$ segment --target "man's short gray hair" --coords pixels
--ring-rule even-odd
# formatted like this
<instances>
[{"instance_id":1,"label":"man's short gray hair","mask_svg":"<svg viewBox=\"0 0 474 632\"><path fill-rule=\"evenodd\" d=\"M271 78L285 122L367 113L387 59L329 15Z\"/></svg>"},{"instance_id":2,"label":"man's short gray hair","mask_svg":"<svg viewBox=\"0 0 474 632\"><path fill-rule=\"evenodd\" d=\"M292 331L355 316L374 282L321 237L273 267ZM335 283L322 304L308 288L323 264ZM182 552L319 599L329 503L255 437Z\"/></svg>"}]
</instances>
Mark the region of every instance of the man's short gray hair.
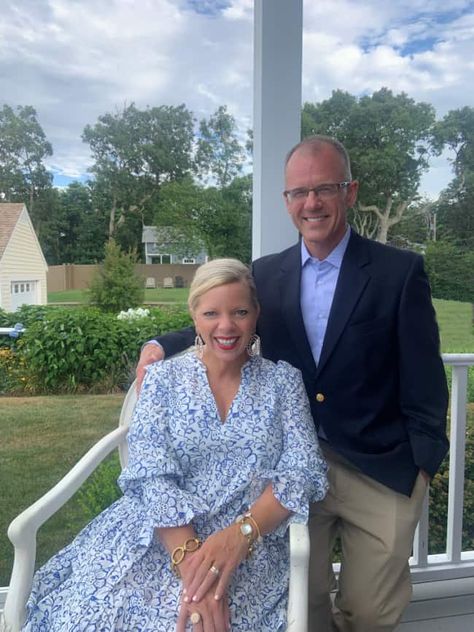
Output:
<instances>
[{"instance_id":1,"label":"man's short gray hair","mask_svg":"<svg viewBox=\"0 0 474 632\"><path fill-rule=\"evenodd\" d=\"M287 154L285 162L285 169L292 155L299 151L306 151L311 154L317 154L324 146L331 145L337 151L341 158L344 166L345 176L348 181L352 180L350 160L347 150L341 142L334 138L326 135L317 134L305 138L292 148Z\"/></svg>"}]
</instances>

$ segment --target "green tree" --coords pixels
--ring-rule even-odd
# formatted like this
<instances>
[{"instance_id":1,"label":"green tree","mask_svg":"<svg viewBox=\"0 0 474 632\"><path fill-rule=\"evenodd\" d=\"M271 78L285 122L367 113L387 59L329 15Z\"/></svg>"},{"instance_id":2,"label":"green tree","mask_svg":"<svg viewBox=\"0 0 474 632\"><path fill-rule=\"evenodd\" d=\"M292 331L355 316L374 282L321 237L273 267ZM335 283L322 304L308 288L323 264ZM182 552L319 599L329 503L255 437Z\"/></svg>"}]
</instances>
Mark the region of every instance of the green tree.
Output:
<instances>
[{"instance_id":1,"label":"green tree","mask_svg":"<svg viewBox=\"0 0 474 632\"><path fill-rule=\"evenodd\" d=\"M139 219L138 226L148 222L157 199L160 187L165 183L183 178L192 171L193 116L184 106L161 106L140 110L132 104L115 114L108 113L100 117L94 126L87 125L82 135L83 141L89 143L94 160L94 164L91 170L95 177L94 187L97 195L107 207L109 220L108 225L109 237L116 236L117 228L127 219L126 215L135 214Z\"/></svg>"},{"instance_id":2,"label":"green tree","mask_svg":"<svg viewBox=\"0 0 474 632\"><path fill-rule=\"evenodd\" d=\"M48 192L52 186L52 176L44 164L44 160L53 153L51 144L47 141L46 136L37 118L36 110L31 106L17 106L15 111L10 105L4 105L0 112L0 191L3 195L5 201L16 202L22 202L26 204L38 234L41 238L41 226L42 214L37 212L36 207L37 200L44 192Z\"/></svg>"},{"instance_id":3,"label":"green tree","mask_svg":"<svg viewBox=\"0 0 474 632\"><path fill-rule=\"evenodd\" d=\"M353 176L360 181L359 201L353 219L357 227L365 234L374 235L377 240L386 243L390 228L400 222L409 207L416 199L421 176L429 165L429 155L440 150L433 143L433 132L435 121L435 111L431 105L421 102L417 103L403 93L395 95L385 87L369 96L355 97L345 92L335 91L329 99L318 104L304 104L302 116L302 137L317 133L334 136L344 143L351 157Z\"/></svg>"},{"instance_id":4,"label":"green tree","mask_svg":"<svg viewBox=\"0 0 474 632\"><path fill-rule=\"evenodd\" d=\"M228 186L220 189L216 187L201 187L189 178L185 181L170 183L162 187L160 198L155 217L155 224L160 227L172 227L178 231L173 240L173 254L190 254L204 249L211 258L226 256L235 257L245 261L250 261L251 235L251 176L244 176L233 180Z\"/></svg>"},{"instance_id":5,"label":"green tree","mask_svg":"<svg viewBox=\"0 0 474 632\"><path fill-rule=\"evenodd\" d=\"M434 206L432 216L432 221L436 221L436 238L450 242L463 251L474 251L474 173L472 174L466 174L463 179L464 184L460 187L458 178L455 178L449 186L443 193L439 202Z\"/></svg>"},{"instance_id":6,"label":"green tree","mask_svg":"<svg viewBox=\"0 0 474 632\"><path fill-rule=\"evenodd\" d=\"M427 244L425 255L425 263L431 286L433 296L437 298L467 302L474 302L474 251L463 251L451 243L442 241L431 242Z\"/></svg>"},{"instance_id":7,"label":"green tree","mask_svg":"<svg viewBox=\"0 0 474 632\"><path fill-rule=\"evenodd\" d=\"M464 107L457 110L450 111L436 126L436 141L439 147L446 148L450 154L454 178L432 209L432 217L436 224L436 238L448 240L464 250L471 250L474 246L474 107Z\"/></svg>"},{"instance_id":8,"label":"green tree","mask_svg":"<svg viewBox=\"0 0 474 632\"><path fill-rule=\"evenodd\" d=\"M432 228L431 223L432 217L429 211L431 207L431 201L426 199L421 199L408 207L399 223L395 224L390 231L390 244L404 249L408 249L423 252L427 241L429 241Z\"/></svg>"},{"instance_id":9,"label":"green tree","mask_svg":"<svg viewBox=\"0 0 474 632\"><path fill-rule=\"evenodd\" d=\"M219 106L215 113L208 118L200 121L198 142L197 143L196 162L202 179L213 178L218 187L224 187L229 185L235 177L241 173L245 157L245 150L238 138L236 121L234 117L227 112L226 106Z\"/></svg>"},{"instance_id":10,"label":"green tree","mask_svg":"<svg viewBox=\"0 0 474 632\"><path fill-rule=\"evenodd\" d=\"M107 241L107 215L94 204L93 190L89 184L74 182L60 193L61 213L59 220L58 233L60 263L69 263L86 264L95 263L102 260L104 256L104 248Z\"/></svg>"},{"instance_id":11,"label":"green tree","mask_svg":"<svg viewBox=\"0 0 474 632\"><path fill-rule=\"evenodd\" d=\"M226 256L234 257L244 262L251 263L252 217L252 177L249 173L248 175L237 177L226 187L224 187L221 191L225 206L232 218L233 225L230 232L227 236L227 252Z\"/></svg>"},{"instance_id":12,"label":"green tree","mask_svg":"<svg viewBox=\"0 0 474 632\"><path fill-rule=\"evenodd\" d=\"M97 306L102 310L108 312L116 312L141 305L144 299L144 284L143 279L137 276L134 269L135 258L130 254L124 253L114 240L110 240L105 247L105 256L103 264L91 283L89 297L90 303Z\"/></svg>"},{"instance_id":13,"label":"green tree","mask_svg":"<svg viewBox=\"0 0 474 632\"><path fill-rule=\"evenodd\" d=\"M452 154L451 160L455 177L463 180L468 173L474 173L474 107L465 107L459 109L450 111L445 116L436 126L435 131L435 142L439 149L447 148Z\"/></svg>"}]
</instances>

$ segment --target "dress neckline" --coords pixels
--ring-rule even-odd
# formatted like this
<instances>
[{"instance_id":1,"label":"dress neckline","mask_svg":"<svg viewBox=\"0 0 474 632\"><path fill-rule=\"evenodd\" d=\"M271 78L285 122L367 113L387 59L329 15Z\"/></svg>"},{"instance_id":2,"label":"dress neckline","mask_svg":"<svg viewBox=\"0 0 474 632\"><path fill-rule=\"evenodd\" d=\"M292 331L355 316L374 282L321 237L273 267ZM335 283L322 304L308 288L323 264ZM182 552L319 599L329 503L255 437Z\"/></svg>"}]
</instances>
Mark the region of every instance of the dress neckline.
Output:
<instances>
[{"instance_id":1,"label":"dress neckline","mask_svg":"<svg viewBox=\"0 0 474 632\"><path fill-rule=\"evenodd\" d=\"M221 426L227 426L228 422L232 415L237 402L239 401L243 386L246 382L251 369L261 357L259 356L255 356L249 357L247 361L241 366L240 381L239 386L226 414L225 419L221 418L215 397L208 380L207 372L207 368L203 361L199 358L198 358L194 352L189 352L192 357L192 362L203 379L208 396L212 402L215 415Z\"/></svg>"}]
</instances>

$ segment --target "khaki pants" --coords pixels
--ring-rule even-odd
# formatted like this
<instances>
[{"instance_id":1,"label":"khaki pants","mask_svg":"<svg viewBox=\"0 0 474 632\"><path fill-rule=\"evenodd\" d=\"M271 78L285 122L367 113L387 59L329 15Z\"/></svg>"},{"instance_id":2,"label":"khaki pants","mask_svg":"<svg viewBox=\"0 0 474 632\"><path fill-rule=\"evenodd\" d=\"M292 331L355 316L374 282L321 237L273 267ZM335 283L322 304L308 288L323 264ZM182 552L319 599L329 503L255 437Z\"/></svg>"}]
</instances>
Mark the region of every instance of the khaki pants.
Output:
<instances>
[{"instance_id":1,"label":"khaki pants","mask_svg":"<svg viewBox=\"0 0 474 632\"><path fill-rule=\"evenodd\" d=\"M329 492L325 499L311 507L309 524L311 547L309 581L309 632L388 632L394 630L410 600L412 592L408 562L411 552L414 533L420 514L427 485L422 475L419 475L410 498L396 492L362 474L331 451L324 450L329 466ZM337 585L332 570L332 549L336 535L340 535L342 550L341 569ZM336 593L333 606L329 594L335 587Z\"/></svg>"}]
</instances>

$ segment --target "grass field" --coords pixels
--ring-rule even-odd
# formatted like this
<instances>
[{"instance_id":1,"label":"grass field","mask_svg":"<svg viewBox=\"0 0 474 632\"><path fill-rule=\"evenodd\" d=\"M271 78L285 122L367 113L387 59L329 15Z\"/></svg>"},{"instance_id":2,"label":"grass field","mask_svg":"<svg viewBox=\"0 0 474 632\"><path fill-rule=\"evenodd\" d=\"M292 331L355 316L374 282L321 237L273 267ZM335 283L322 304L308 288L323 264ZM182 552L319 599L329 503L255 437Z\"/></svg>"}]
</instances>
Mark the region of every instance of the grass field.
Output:
<instances>
[{"instance_id":1,"label":"grass field","mask_svg":"<svg viewBox=\"0 0 474 632\"><path fill-rule=\"evenodd\" d=\"M2 438L0 445L0 479L3 483L0 488L0 586L8 584L12 560L12 548L6 536L7 526L11 520L59 480L97 439L116 426L123 395L83 395L21 398L1 397L0 402L0 430ZM434 300L440 329L443 352L474 352L474 334L472 324L472 308L470 304L448 301ZM72 538L84 524L84 519L74 496L39 532L38 547L38 563L42 563ZM180 292L184 290L160 290L166 294Z\"/></svg>"},{"instance_id":2,"label":"grass field","mask_svg":"<svg viewBox=\"0 0 474 632\"><path fill-rule=\"evenodd\" d=\"M0 586L8 585L13 557L11 545L6 536L7 527L11 520L57 482L98 439L117 426L119 413L124 397L123 395L30 397L24 398L1 397L0 431L2 438L0 445L0 536ZM52 553L65 545L84 524L77 502L74 496L58 513L49 520L39 532L37 557L40 564L46 561Z\"/></svg>"},{"instance_id":3,"label":"grass field","mask_svg":"<svg viewBox=\"0 0 474 632\"><path fill-rule=\"evenodd\" d=\"M473 306L469 303L465 303L454 301L435 299L434 304L440 330L441 344L442 351L446 353L453 352L466 352L474 353L474 337Z\"/></svg>"},{"instance_id":4,"label":"grass field","mask_svg":"<svg viewBox=\"0 0 474 632\"><path fill-rule=\"evenodd\" d=\"M155 289L145 289L145 304L159 302L186 303L189 290L184 288L172 288L168 289L159 288ZM68 291L52 292L48 292L48 304L63 303L77 303L86 304L88 300L88 290L66 290Z\"/></svg>"}]
</instances>

